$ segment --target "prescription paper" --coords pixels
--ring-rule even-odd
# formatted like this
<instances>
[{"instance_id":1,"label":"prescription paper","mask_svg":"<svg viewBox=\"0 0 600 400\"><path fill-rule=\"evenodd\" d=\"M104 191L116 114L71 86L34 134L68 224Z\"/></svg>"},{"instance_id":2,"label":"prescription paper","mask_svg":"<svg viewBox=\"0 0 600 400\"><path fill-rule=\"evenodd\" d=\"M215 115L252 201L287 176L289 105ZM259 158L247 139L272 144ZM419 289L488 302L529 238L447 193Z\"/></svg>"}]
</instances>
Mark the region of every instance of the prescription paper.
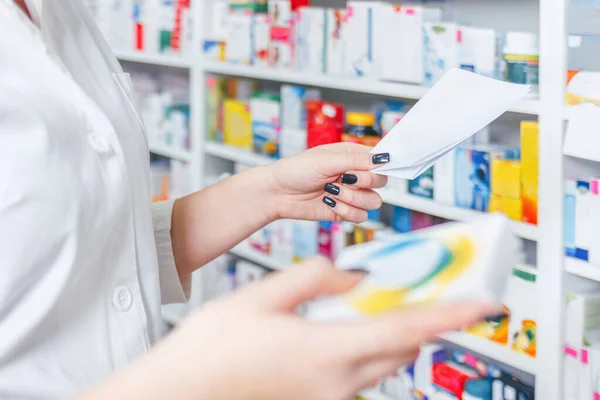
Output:
<instances>
[{"instance_id":1,"label":"prescription paper","mask_svg":"<svg viewBox=\"0 0 600 400\"><path fill-rule=\"evenodd\" d=\"M390 153L390 162L374 171L379 174L411 179L415 178L436 163L441 157L491 123L526 95L531 87L527 85L518 85L489 78L459 69L452 69L444 75L381 141L371 152L375 153Z\"/></svg>"}]
</instances>

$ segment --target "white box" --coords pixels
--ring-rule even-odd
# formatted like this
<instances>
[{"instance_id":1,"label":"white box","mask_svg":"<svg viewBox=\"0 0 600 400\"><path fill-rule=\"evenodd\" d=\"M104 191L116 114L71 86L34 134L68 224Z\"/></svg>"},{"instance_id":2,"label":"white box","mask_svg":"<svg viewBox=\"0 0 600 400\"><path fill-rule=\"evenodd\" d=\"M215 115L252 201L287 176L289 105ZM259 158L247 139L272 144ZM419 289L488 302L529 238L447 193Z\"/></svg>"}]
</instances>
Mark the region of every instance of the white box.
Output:
<instances>
[{"instance_id":1,"label":"white box","mask_svg":"<svg viewBox=\"0 0 600 400\"><path fill-rule=\"evenodd\" d=\"M454 196L455 192L454 188L455 176L455 161L456 155L455 150L452 150L440 159L436 164L434 168L434 187L433 192L435 201L442 204L453 205L455 204L455 200Z\"/></svg>"},{"instance_id":2,"label":"white box","mask_svg":"<svg viewBox=\"0 0 600 400\"><path fill-rule=\"evenodd\" d=\"M458 57L459 53L458 30L458 25L451 23L435 23L427 22L423 24L425 49L424 84L430 86L434 84L450 69L459 67Z\"/></svg>"},{"instance_id":3,"label":"white box","mask_svg":"<svg viewBox=\"0 0 600 400\"><path fill-rule=\"evenodd\" d=\"M326 12L325 37L326 56L325 57L325 73L329 75L343 75L346 49L346 34L347 26L345 20L346 9L328 9Z\"/></svg>"},{"instance_id":4,"label":"white box","mask_svg":"<svg viewBox=\"0 0 600 400\"><path fill-rule=\"evenodd\" d=\"M300 71L311 73L324 73L325 64L325 9L316 7L303 7L299 9L295 32L296 48L296 68Z\"/></svg>"},{"instance_id":5,"label":"white box","mask_svg":"<svg viewBox=\"0 0 600 400\"><path fill-rule=\"evenodd\" d=\"M205 40L209 41L224 42L227 38L227 22L229 17L228 8L229 8L228 1L224 0L215 0L209 1L210 5L210 17L205 19L206 20L204 38Z\"/></svg>"},{"instance_id":6,"label":"white box","mask_svg":"<svg viewBox=\"0 0 600 400\"><path fill-rule=\"evenodd\" d=\"M497 76L498 54L497 38L496 31L492 29L471 27L459 27L459 62L460 68L474 72L481 75L493 78Z\"/></svg>"},{"instance_id":7,"label":"white box","mask_svg":"<svg viewBox=\"0 0 600 400\"><path fill-rule=\"evenodd\" d=\"M592 215L593 199L590 189L589 182L585 181L578 181L577 183L575 195L575 245L577 258L587 261L589 260L589 251L593 242L593 237L592 237L594 230L593 225L598 222L591 219Z\"/></svg>"},{"instance_id":8,"label":"white box","mask_svg":"<svg viewBox=\"0 0 600 400\"><path fill-rule=\"evenodd\" d=\"M336 260L336 267L343 269L363 268L369 272L360 284L346 293L318 300L309 305L309 317L316 321L350 320L414 307L464 301L481 301L495 303L500 301L510 274L520 255L520 242L511 231L509 220L502 215L490 215L470 223L448 223L409 234L400 234L395 238L348 247ZM393 297L381 302L382 297L391 292L397 293ZM446 257L458 261L448 264L440 264ZM399 271L396 265L410 266Z\"/></svg>"},{"instance_id":9,"label":"white box","mask_svg":"<svg viewBox=\"0 0 600 400\"><path fill-rule=\"evenodd\" d=\"M271 241L271 256L283 267L293 264L294 249L293 236L293 222L290 220L279 220L269 225Z\"/></svg>"},{"instance_id":10,"label":"white box","mask_svg":"<svg viewBox=\"0 0 600 400\"><path fill-rule=\"evenodd\" d=\"M290 0L268 0L268 13L271 25L276 27L280 27L291 28L293 18L293 14L291 8L291 4Z\"/></svg>"},{"instance_id":11,"label":"white box","mask_svg":"<svg viewBox=\"0 0 600 400\"><path fill-rule=\"evenodd\" d=\"M567 303L565 317L565 336L564 341L565 345L564 368L564 399L577 399L579 395L579 389L578 391L580 371L579 373L580 364L579 360L580 354L586 343L592 342L597 333L600 328L600 294L594 293L575 293L567 297Z\"/></svg>"},{"instance_id":12,"label":"white box","mask_svg":"<svg viewBox=\"0 0 600 400\"><path fill-rule=\"evenodd\" d=\"M253 18L252 53L252 64L256 66L263 67L268 65L268 52L270 40L270 26L268 16L264 14L255 14Z\"/></svg>"},{"instance_id":13,"label":"white box","mask_svg":"<svg viewBox=\"0 0 600 400\"><path fill-rule=\"evenodd\" d=\"M357 1L349 1L347 4L347 25L346 29L347 37L346 56L344 62L344 75L356 77L377 77L377 69L375 56L374 21L376 10L381 4L377 2Z\"/></svg>"},{"instance_id":14,"label":"white box","mask_svg":"<svg viewBox=\"0 0 600 400\"><path fill-rule=\"evenodd\" d=\"M377 11L377 34L376 39L382 50L377 54L381 54L381 79L418 84L422 84L425 76L424 67L424 44L423 24L427 22L436 23L441 21L442 13L440 8L414 6L395 6L386 4Z\"/></svg>"},{"instance_id":15,"label":"white box","mask_svg":"<svg viewBox=\"0 0 600 400\"><path fill-rule=\"evenodd\" d=\"M590 241L589 261L595 268L600 267L600 224L596 223L592 223L591 242ZM591 197L590 206L590 221L600 221L600 179L591 179L590 182ZM599 358L598 363L600 369L600 360Z\"/></svg>"},{"instance_id":16,"label":"white box","mask_svg":"<svg viewBox=\"0 0 600 400\"><path fill-rule=\"evenodd\" d=\"M241 287L259 280L268 272L265 269L255 264L245 261L241 260L236 262L236 286Z\"/></svg>"},{"instance_id":17,"label":"white box","mask_svg":"<svg viewBox=\"0 0 600 400\"><path fill-rule=\"evenodd\" d=\"M320 100L321 96L320 90L316 89L308 89L304 87L285 84L281 86L281 124L282 128L295 130L302 129L306 129L306 111L305 102L309 100Z\"/></svg>"},{"instance_id":18,"label":"white box","mask_svg":"<svg viewBox=\"0 0 600 400\"><path fill-rule=\"evenodd\" d=\"M253 15L230 12L227 25L226 56L226 60L228 63L250 65L252 58L252 35Z\"/></svg>"}]
</instances>

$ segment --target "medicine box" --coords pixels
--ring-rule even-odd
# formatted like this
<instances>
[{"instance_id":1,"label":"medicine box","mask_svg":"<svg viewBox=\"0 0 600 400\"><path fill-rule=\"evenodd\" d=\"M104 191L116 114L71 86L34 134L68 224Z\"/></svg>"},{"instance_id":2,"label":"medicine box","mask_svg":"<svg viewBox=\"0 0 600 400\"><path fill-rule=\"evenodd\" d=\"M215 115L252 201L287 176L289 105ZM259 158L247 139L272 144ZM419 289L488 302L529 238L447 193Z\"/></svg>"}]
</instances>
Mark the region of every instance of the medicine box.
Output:
<instances>
[{"instance_id":1,"label":"medicine box","mask_svg":"<svg viewBox=\"0 0 600 400\"><path fill-rule=\"evenodd\" d=\"M567 16L568 20L567 27L569 34L586 35L600 35L600 2L596 0L571 0L568 5Z\"/></svg>"},{"instance_id":2,"label":"medicine box","mask_svg":"<svg viewBox=\"0 0 600 400\"><path fill-rule=\"evenodd\" d=\"M244 12L258 12L262 13L267 11L267 2L264 0L229 0L229 9L239 13Z\"/></svg>"},{"instance_id":3,"label":"medicine box","mask_svg":"<svg viewBox=\"0 0 600 400\"><path fill-rule=\"evenodd\" d=\"M269 232L271 244L271 256L283 266L290 265L293 263L294 248L293 247L293 222L290 220L279 220L269 224Z\"/></svg>"},{"instance_id":4,"label":"medicine box","mask_svg":"<svg viewBox=\"0 0 600 400\"><path fill-rule=\"evenodd\" d=\"M461 146L456 149L455 170L455 193L456 205L460 207L473 209L479 211L488 211L491 192L491 169L493 160L510 158L514 155L514 151L493 146L475 146L471 147Z\"/></svg>"},{"instance_id":5,"label":"medicine box","mask_svg":"<svg viewBox=\"0 0 600 400\"><path fill-rule=\"evenodd\" d=\"M268 0L268 13L271 26L276 27L292 28L293 15L291 2L288 0Z\"/></svg>"},{"instance_id":6,"label":"medicine box","mask_svg":"<svg viewBox=\"0 0 600 400\"><path fill-rule=\"evenodd\" d=\"M590 198L590 221L594 221L591 225L592 230L591 233L589 255L589 262L594 265L600 266L600 224L596 223L596 221L600 221L600 179L596 178L592 178L590 181L591 200ZM599 358L598 362L600 362Z\"/></svg>"},{"instance_id":7,"label":"medicine box","mask_svg":"<svg viewBox=\"0 0 600 400\"><path fill-rule=\"evenodd\" d=\"M280 122L280 98L278 95L266 93L256 93L250 101L250 107L252 122L252 138L253 148L256 153L263 154L275 158L279 158L279 145L281 129Z\"/></svg>"},{"instance_id":8,"label":"medicine box","mask_svg":"<svg viewBox=\"0 0 600 400\"><path fill-rule=\"evenodd\" d=\"M424 63L424 35L423 26L424 22L440 23L442 16L441 9L432 7L412 6L397 6L386 4L380 6L377 11L377 25L382 28L377 30L378 34L376 40L380 43L381 51L377 53L381 55L381 79L418 84L422 84L425 76Z\"/></svg>"},{"instance_id":9,"label":"medicine box","mask_svg":"<svg viewBox=\"0 0 600 400\"><path fill-rule=\"evenodd\" d=\"M255 14L253 18L252 47L252 64L256 66L263 67L268 65L268 53L270 38L270 26L267 14Z\"/></svg>"},{"instance_id":10,"label":"medicine box","mask_svg":"<svg viewBox=\"0 0 600 400\"><path fill-rule=\"evenodd\" d=\"M376 44L375 40L374 21L376 10L380 5L378 2L356 1L349 1L347 4L347 25L346 29L347 37L346 56L344 62L344 74L348 76L357 77L376 77L376 64L374 48Z\"/></svg>"},{"instance_id":11,"label":"medicine box","mask_svg":"<svg viewBox=\"0 0 600 400\"><path fill-rule=\"evenodd\" d=\"M219 41L204 41L203 46L203 55L206 60L213 62L218 62L225 61L225 51L226 43Z\"/></svg>"},{"instance_id":12,"label":"medicine box","mask_svg":"<svg viewBox=\"0 0 600 400\"><path fill-rule=\"evenodd\" d=\"M499 54L499 49L496 32L492 29L461 26L458 31L459 51L459 65L461 69L467 70L485 76L492 78L498 76Z\"/></svg>"},{"instance_id":13,"label":"medicine box","mask_svg":"<svg viewBox=\"0 0 600 400\"><path fill-rule=\"evenodd\" d=\"M569 70L582 71L587 71L600 72L600 35L570 35L568 38L568 51L567 64ZM600 22L598 24L600 27Z\"/></svg>"},{"instance_id":14,"label":"medicine box","mask_svg":"<svg viewBox=\"0 0 600 400\"><path fill-rule=\"evenodd\" d=\"M346 23L346 9L326 9L325 34L325 72L329 75L342 75L344 71L344 63L346 55L346 32L347 28Z\"/></svg>"},{"instance_id":15,"label":"medicine box","mask_svg":"<svg viewBox=\"0 0 600 400\"><path fill-rule=\"evenodd\" d=\"M426 22L423 24L424 36L425 57L424 72L424 84L430 86L434 84L448 71L453 68L458 68L459 64L459 36L458 25L451 23L436 23Z\"/></svg>"},{"instance_id":16,"label":"medicine box","mask_svg":"<svg viewBox=\"0 0 600 400\"><path fill-rule=\"evenodd\" d=\"M433 196L436 202L442 204L451 205L455 205L455 191L454 187L455 181L455 161L456 157L455 150L452 150L440 159L435 166L435 174L433 182Z\"/></svg>"},{"instance_id":17,"label":"medicine box","mask_svg":"<svg viewBox=\"0 0 600 400\"><path fill-rule=\"evenodd\" d=\"M227 79L221 77L209 76L206 80L206 108L207 124L208 138L210 141L223 142L223 102L226 96L227 84Z\"/></svg>"},{"instance_id":18,"label":"medicine box","mask_svg":"<svg viewBox=\"0 0 600 400\"><path fill-rule=\"evenodd\" d=\"M280 68L289 68L293 66L294 58L294 43L292 31L294 20L290 1L280 0L273 0L268 3L270 27L268 61L268 65Z\"/></svg>"},{"instance_id":19,"label":"medicine box","mask_svg":"<svg viewBox=\"0 0 600 400\"><path fill-rule=\"evenodd\" d=\"M223 107L223 118L224 140L225 143L236 147L250 149L252 148L252 130L250 108L248 103L230 99L225 99Z\"/></svg>"},{"instance_id":20,"label":"medicine box","mask_svg":"<svg viewBox=\"0 0 600 400\"><path fill-rule=\"evenodd\" d=\"M281 104L282 108L281 113L281 125L283 129L292 129L294 130L306 128L306 123L307 115L305 103L307 101L315 101L321 99L321 92L317 89L308 89L304 87L285 84L281 86Z\"/></svg>"},{"instance_id":21,"label":"medicine box","mask_svg":"<svg viewBox=\"0 0 600 400\"><path fill-rule=\"evenodd\" d=\"M513 271L508 283L503 302L508 311L509 317L509 337L511 349L517 352L531 357L535 357L537 353L537 322L539 305L537 300L538 296L537 273L535 269L530 267L517 266Z\"/></svg>"},{"instance_id":22,"label":"medicine box","mask_svg":"<svg viewBox=\"0 0 600 400\"><path fill-rule=\"evenodd\" d=\"M326 9L317 7L301 7L298 12L295 31L296 49L296 69L304 72L320 74L324 72L325 66L325 29Z\"/></svg>"},{"instance_id":23,"label":"medicine box","mask_svg":"<svg viewBox=\"0 0 600 400\"><path fill-rule=\"evenodd\" d=\"M227 24L225 56L228 63L248 65L251 64L252 56L252 41L253 15L250 13L242 13L242 14L230 11Z\"/></svg>"},{"instance_id":24,"label":"medicine box","mask_svg":"<svg viewBox=\"0 0 600 400\"><path fill-rule=\"evenodd\" d=\"M495 159L493 162L491 170L491 190L493 194L512 199L516 199L520 201L521 195L521 162L513 160Z\"/></svg>"},{"instance_id":25,"label":"medicine box","mask_svg":"<svg viewBox=\"0 0 600 400\"><path fill-rule=\"evenodd\" d=\"M408 185L408 189L409 193L424 198L433 199L434 195L434 168L433 166L422 174L413 180L409 180Z\"/></svg>"},{"instance_id":26,"label":"medicine box","mask_svg":"<svg viewBox=\"0 0 600 400\"><path fill-rule=\"evenodd\" d=\"M255 264L245 261L241 260L236 262L236 281L237 287L242 287L249 284L257 281L261 279L267 272L265 269Z\"/></svg>"},{"instance_id":27,"label":"medicine box","mask_svg":"<svg viewBox=\"0 0 600 400\"><path fill-rule=\"evenodd\" d=\"M489 211L490 213L499 212L505 214L509 218L516 221L522 221L522 208L523 204L520 198L515 198L517 199L502 196L500 195L493 194L490 198Z\"/></svg>"},{"instance_id":28,"label":"medicine box","mask_svg":"<svg viewBox=\"0 0 600 400\"><path fill-rule=\"evenodd\" d=\"M539 171L539 123L530 121L521 121L521 135L520 139L521 143L521 196L523 204L522 208L523 212L523 218L522 222L533 224L537 224L538 214L538 193Z\"/></svg>"}]
</instances>

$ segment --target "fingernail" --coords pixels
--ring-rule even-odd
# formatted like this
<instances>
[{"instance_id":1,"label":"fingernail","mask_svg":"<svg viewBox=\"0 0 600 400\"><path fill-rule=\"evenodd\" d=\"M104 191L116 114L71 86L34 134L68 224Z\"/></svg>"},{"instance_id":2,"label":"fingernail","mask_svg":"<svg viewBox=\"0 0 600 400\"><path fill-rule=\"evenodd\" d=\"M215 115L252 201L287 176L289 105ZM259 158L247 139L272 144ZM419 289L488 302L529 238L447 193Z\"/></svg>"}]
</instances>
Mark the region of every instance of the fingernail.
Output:
<instances>
[{"instance_id":1,"label":"fingernail","mask_svg":"<svg viewBox=\"0 0 600 400\"><path fill-rule=\"evenodd\" d=\"M341 182L344 184L353 185L351 184L356 184L358 180L358 178L356 175L352 174L343 174L342 177Z\"/></svg>"},{"instance_id":2,"label":"fingernail","mask_svg":"<svg viewBox=\"0 0 600 400\"><path fill-rule=\"evenodd\" d=\"M390 154L388 153L379 153L381 154L376 154L372 156L372 162L377 165L380 164L384 164L390 162Z\"/></svg>"},{"instance_id":3,"label":"fingernail","mask_svg":"<svg viewBox=\"0 0 600 400\"><path fill-rule=\"evenodd\" d=\"M333 208L335 208L336 204L337 204L336 201L328 197L324 197L323 199L323 203L324 203L330 207Z\"/></svg>"},{"instance_id":4,"label":"fingernail","mask_svg":"<svg viewBox=\"0 0 600 400\"><path fill-rule=\"evenodd\" d=\"M337 186L333 184L326 184L324 188L324 189L326 192L336 196L339 195L340 191L340 188Z\"/></svg>"},{"instance_id":5,"label":"fingernail","mask_svg":"<svg viewBox=\"0 0 600 400\"><path fill-rule=\"evenodd\" d=\"M359 268L353 268L351 269L347 269L346 271L350 273L358 274L367 275L370 273L368 270Z\"/></svg>"},{"instance_id":6,"label":"fingernail","mask_svg":"<svg viewBox=\"0 0 600 400\"><path fill-rule=\"evenodd\" d=\"M498 321L504 319L508 317L508 314L504 313L498 313L494 315L491 315L485 318L484 321L489 323L490 322Z\"/></svg>"}]
</instances>

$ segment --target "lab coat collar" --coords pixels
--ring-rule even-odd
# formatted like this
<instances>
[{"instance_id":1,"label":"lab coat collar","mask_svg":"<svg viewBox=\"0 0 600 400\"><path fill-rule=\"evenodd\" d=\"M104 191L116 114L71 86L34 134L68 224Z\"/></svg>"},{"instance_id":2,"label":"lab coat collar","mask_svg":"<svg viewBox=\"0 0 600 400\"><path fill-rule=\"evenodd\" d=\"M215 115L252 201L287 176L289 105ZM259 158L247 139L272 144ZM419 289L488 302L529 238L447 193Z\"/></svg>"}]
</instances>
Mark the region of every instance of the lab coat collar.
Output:
<instances>
[{"instance_id":1,"label":"lab coat collar","mask_svg":"<svg viewBox=\"0 0 600 400\"><path fill-rule=\"evenodd\" d=\"M32 20L35 25L39 28L41 27L41 23L42 9L43 0L25 0L26 5Z\"/></svg>"}]
</instances>

